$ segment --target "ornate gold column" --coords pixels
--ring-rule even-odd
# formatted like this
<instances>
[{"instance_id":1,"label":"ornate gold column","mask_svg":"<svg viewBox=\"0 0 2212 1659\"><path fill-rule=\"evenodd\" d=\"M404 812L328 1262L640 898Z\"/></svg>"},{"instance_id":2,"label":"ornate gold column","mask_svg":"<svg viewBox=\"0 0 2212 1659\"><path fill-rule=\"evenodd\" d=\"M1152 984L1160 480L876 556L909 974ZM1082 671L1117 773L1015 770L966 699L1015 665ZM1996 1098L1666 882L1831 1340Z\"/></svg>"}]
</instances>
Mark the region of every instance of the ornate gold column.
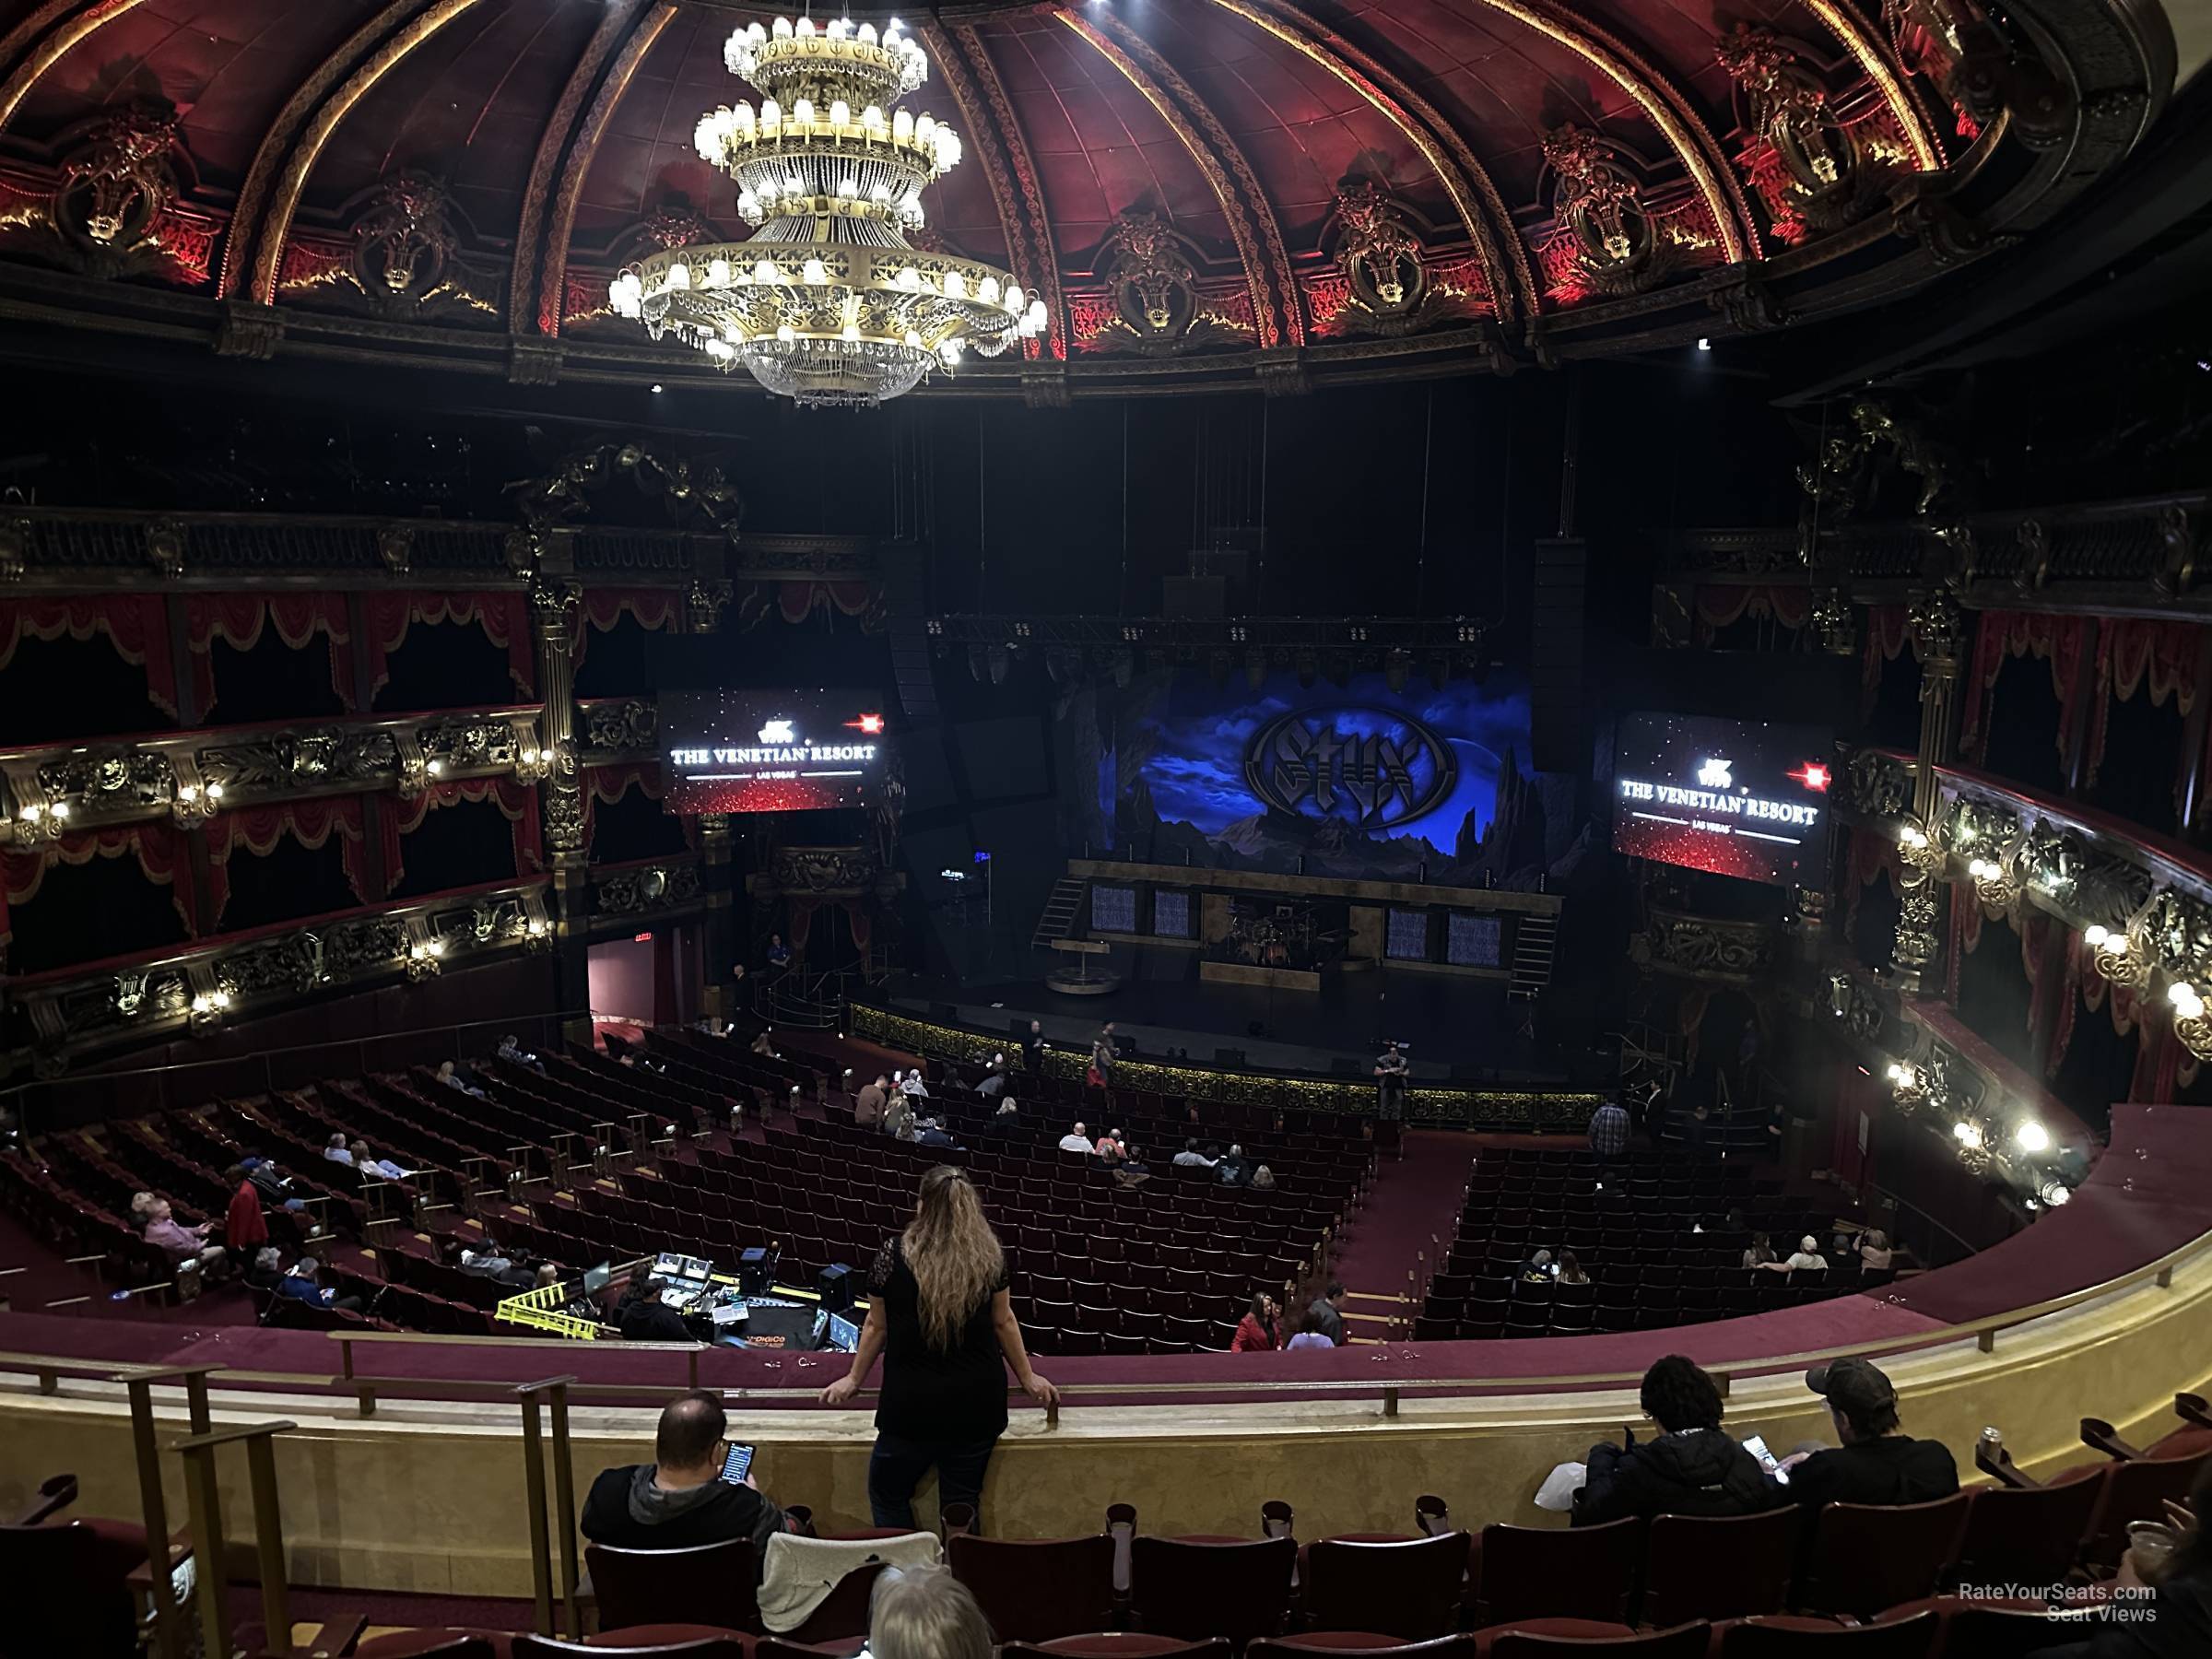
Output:
<instances>
[{"instance_id":1,"label":"ornate gold column","mask_svg":"<svg viewBox=\"0 0 2212 1659\"><path fill-rule=\"evenodd\" d=\"M541 746L548 757L540 788L542 838L552 882L557 1009L580 1015L588 1009L588 847L585 837L581 771L575 745L572 635L582 594L575 584L539 573L528 591L541 712Z\"/></svg>"},{"instance_id":2,"label":"ornate gold column","mask_svg":"<svg viewBox=\"0 0 2212 1659\"><path fill-rule=\"evenodd\" d=\"M1908 990L1917 992L1940 968L1944 858L1933 834L1933 819L1940 796L1937 768L1953 758L1957 732L1962 618L1949 591L1938 589L1913 596L1909 613L1913 646L1921 666L1921 725L1913 784L1912 823L1924 839L1904 848L1903 890L1893 961Z\"/></svg>"}]
</instances>

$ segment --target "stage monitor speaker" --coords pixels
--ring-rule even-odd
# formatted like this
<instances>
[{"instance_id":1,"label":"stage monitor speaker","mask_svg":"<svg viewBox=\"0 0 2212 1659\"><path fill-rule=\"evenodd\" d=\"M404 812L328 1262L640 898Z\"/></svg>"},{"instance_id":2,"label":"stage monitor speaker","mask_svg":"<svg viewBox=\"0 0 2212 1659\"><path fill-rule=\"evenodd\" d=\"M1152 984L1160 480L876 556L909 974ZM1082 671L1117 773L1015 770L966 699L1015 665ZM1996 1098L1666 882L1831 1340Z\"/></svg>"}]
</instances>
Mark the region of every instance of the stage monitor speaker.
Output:
<instances>
[{"instance_id":1,"label":"stage monitor speaker","mask_svg":"<svg viewBox=\"0 0 2212 1659\"><path fill-rule=\"evenodd\" d=\"M822 1311L834 1313L842 1312L853 1306L853 1297L849 1280L851 1270L847 1264L838 1263L825 1267L818 1277L817 1288Z\"/></svg>"},{"instance_id":2,"label":"stage monitor speaker","mask_svg":"<svg viewBox=\"0 0 2212 1659\"><path fill-rule=\"evenodd\" d=\"M1536 771L1581 773L1589 762L1588 716L1584 700L1585 610L1587 546L1581 538L1542 538L1534 547L1531 644L1531 761Z\"/></svg>"},{"instance_id":3,"label":"stage monitor speaker","mask_svg":"<svg viewBox=\"0 0 2212 1659\"><path fill-rule=\"evenodd\" d=\"M1215 1052L1215 1064L1218 1065L1241 1066L1247 1064L1246 1051L1241 1049L1217 1048Z\"/></svg>"}]
</instances>

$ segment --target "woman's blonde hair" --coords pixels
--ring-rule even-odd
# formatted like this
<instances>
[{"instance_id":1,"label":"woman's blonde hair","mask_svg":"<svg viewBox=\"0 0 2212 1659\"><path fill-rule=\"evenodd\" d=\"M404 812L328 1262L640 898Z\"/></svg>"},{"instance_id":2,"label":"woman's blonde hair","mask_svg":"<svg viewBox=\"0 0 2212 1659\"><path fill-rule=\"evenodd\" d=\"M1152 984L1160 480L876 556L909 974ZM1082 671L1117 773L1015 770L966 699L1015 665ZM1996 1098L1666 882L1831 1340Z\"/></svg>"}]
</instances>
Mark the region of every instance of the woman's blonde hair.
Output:
<instances>
[{"instance_id":1,"label":"woman's blonde hair","mask_svg":"<svg viewBox=\"0 0 2212 1659\"><path fill-rule=\"evenodd\" d=\"M938 1166L926 1172L921 1182L916 1216L901 1234L902 1255L919 1288L919 1314L925 1337L935 1349L949 1350L967 1321L996 1288L1005 1271L1003 1247L983 1215L976 1191L963 1171L951 1166Z\"/></svg>"},{"instance_id":2,"label":"woman's blonde hair","mask_svg":"<svg viewBox=\"0 0 2212 1659\"><path fill-rule=\"evenodd\" d=\"M868 1648L875 1659L992 1659L995 1637L973 1594L944 1566L926 1565L908 1568L887 1568L877 1578L871 1595Z\"/></svg>"}]
</instances>

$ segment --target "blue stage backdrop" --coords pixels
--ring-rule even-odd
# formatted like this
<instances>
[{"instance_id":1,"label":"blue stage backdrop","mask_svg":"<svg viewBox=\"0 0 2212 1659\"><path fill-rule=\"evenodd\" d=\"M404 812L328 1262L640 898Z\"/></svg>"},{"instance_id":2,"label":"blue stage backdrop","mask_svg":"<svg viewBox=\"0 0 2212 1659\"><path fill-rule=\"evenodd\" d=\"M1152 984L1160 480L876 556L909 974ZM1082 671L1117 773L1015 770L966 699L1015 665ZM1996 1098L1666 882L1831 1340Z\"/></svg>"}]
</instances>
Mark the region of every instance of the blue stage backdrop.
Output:
<instances>
[{"instance_id":1,"label":"blue stage backdrop","mask_svg":"<svg viewBox=\"0 0 2212 1659\"><path fill-rule=\"evenodd\" d=\"M1278 673L1253 688L1241 674L1223 684L1195 669L1135 675L1124 689L1101 688L1097 746L1063 724L1064 761L1098 767L1097 818L1088 818L1088 841L1110 824L1112 844L1165 862L1292 873L1302 857L1308 874L1409 879L1425 870L1432 883L1530 885L1576 841L1572 779L1540 779L1525 771L1531 711L1525 681L1499 668L1479 683L1453 679L1440 690L1418 677L1394 692L1382 674L1357 675L1344 687Z\"/></svg>"}]
</instances>

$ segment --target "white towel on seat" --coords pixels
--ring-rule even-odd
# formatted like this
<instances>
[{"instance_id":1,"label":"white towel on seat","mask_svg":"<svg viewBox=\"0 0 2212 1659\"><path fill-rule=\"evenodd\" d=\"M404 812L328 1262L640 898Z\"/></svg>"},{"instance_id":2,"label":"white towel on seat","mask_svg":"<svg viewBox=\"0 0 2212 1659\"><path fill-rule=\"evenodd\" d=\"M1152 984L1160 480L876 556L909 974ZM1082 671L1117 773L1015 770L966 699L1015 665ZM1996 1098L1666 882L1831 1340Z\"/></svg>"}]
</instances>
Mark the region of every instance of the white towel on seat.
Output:
<instances>
[{"instance_id":1,"label":"white towel on seat","mask_svg":"<svg viewBox=\"0 0 2212 1659\"><path fill-rule=\"evenodd\" d=\"M854 1540L813 1538L780 1532L769 1541L758 1601L764 1625L770 1631L783 1635L801 1627L848 1573L876 1562L901 1568L939 1564L944 1557L941 1542L935 1534L917 1532L888 1537Z\"/></svg>"}]
</instances>

